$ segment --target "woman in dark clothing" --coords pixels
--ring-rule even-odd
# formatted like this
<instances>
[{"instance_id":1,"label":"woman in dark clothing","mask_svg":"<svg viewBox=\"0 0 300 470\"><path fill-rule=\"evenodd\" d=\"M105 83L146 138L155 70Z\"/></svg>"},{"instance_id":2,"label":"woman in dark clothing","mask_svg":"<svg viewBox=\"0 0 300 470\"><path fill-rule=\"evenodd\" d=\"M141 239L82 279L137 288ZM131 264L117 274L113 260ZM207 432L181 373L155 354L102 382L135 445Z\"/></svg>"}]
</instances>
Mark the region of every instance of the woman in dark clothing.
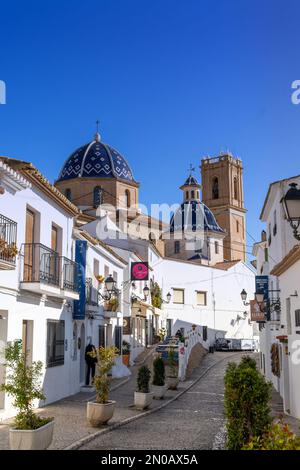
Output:
<instances>
[{"instance_id":1,"label":"woman in dark clothing","mask_svg":"<svg viewBox=\"0 0 300 470\"><path fill-rule=\"evenodd\" d=\"M97 361L96 353L96 349L94 345L90 343L86 346L85 353L85 359L87 366L86 383L87 387L90 383L90 374L92 378L92 381L95 375L95 368ZM96 355L91 354L89 353L93 353Z\"/></svg>"}]
</instances>

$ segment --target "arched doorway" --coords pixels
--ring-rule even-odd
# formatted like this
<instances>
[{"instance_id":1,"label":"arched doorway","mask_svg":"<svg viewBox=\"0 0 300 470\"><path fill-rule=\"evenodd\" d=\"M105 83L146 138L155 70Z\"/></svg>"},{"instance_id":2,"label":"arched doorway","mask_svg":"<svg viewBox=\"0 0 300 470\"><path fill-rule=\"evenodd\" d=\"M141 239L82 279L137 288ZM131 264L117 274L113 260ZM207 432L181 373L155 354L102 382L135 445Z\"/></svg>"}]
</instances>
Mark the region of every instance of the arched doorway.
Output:
<instances>
[{"instance_id":1,"label":"arched doorway","mask_svg":"<svg viewBox=\"0 0 300 470\"><path fill-rule=\"evenodd\" d=\"M86 365L85 360L85 327L84 323L82 323L80 331L80 384L85 384Z\"/></svg>"}]
</instances>

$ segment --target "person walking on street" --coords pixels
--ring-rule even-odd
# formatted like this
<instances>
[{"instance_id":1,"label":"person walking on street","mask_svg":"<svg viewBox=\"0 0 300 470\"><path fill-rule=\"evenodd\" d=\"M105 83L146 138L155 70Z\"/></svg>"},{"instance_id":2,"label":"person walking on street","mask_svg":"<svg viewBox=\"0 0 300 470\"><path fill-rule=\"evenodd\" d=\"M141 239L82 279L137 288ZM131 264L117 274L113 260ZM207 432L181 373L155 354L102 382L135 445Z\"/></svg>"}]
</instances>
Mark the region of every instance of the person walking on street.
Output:
<instances>
[{"instance_id":1,"label":"person walking on street","mask_svg":"<svg viewBox=\"0 0 300 470\"><path fill-rule=\"evenodd\" d=\"M94 345L90 342L89 343L86 347L85 352L85 359L87 366L86 381L86 385L89 386L90 384L90 378L92 378L92 382L95 375L95 369L97 361L97 357L92 357L94 356L89 353L95 353L96 355L96 349Z\"/></svg>"}]
</instances>

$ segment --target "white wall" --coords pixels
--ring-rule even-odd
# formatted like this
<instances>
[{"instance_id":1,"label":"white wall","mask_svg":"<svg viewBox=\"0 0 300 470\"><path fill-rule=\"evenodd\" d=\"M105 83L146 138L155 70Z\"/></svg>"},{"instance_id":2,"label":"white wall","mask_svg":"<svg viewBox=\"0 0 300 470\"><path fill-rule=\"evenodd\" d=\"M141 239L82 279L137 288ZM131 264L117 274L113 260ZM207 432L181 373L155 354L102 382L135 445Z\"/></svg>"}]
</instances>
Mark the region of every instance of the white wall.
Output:
<instances>
[{"instance_id":1,"label":"white wall","mask_svg":"<svg viewBox=\"0 0 300 470\"><path fill-rule=\"evenodd\" d=\"M269 274L272 270L291 250L297 243L290 225L286 220L281 200L288 190L291 182L300 183L300 178L293 178L275 184L271 187L264 211L262 220L266 223L267 241L269 259L268 263L263 264L263 249L259 248L257 254L257 270L259 275L262 266L264 274L269 275L269 289L278 289L281 302L281 314L279 323L266 322L260 333L260 347L265 359L265 374L267 379L271 381L275 388L283 398L285 411L289 412L300 419L300 366L292 361L294 341L299 340L299 336L295 332L295 310L300 307L299 297L293 295L296 291L300 292L299 280L300 276L300 262L296 263L278 278ZM280 378L273 375L271 368L271 347L273 343L278 343L280 350L280 365L281 371ZM288 334L287 327L287 313L286 302L289 298L291 303L292 332ZM276 336L288 335L288 344L287 349L285 343L280 343ZM277 234L273 232L275 223L274 216L276 210L276 216ZM269 237L272 237L269 245Z\"/></svg>"},{"instance_id":2,"label":"white wall","mask_svg":"<svg viewBox=\"0 0 300 470\"><path fill-rule=\"evenodd\" d=\"M294 246L297 242L293 235L292 229L289 223L285 220L283 207L280 201L289 189L289 183L294 182L300 184L300 178L293 178L293 179L281 181L272 187L264 214L263 220L266 224L267 241L270 235L269 224L271 224L271 243L268 247L269 255L269 269L272 270L274 266L280 262L284 257ZM277 228L277 232L275 236L273 235L274 221L274 213L276 210Z\"/></svg>"},{"instance_id":3,"label":"white wall","mask_svg":"<svg viewBox=\"0 0 300 470\"><path fill-rule=\"evenodd\" d=\"M173 298L169 304L165 304L164 308L168 317L174 319L174 330L178 329L179 322L183 323L207 326L227 338L252 338L253 334L252 325L248 324L249 314L249 308L243 305L240 294L243 288L248 292L249 298L254 297L254 272L241 261L227 271L175 260L163 260L158 269L161 270L163 290L163 295L165 299L168 291L172 292L172 288L180 288L185 290L185 305L173 304ZM207 306L196 306L196 290L207 292ZM238 315L242 318L245 311L247 311L247 318L236 321ZM232 326L231 320L235 320Z\"/></svg>"},{"instance_id":4,"label":"white wall","mask_svg":"<svg viewBox=\"0 0 300 470\"><path fill-rule=\"evenodd\" d=\"M282 322L285 326L284 333L288 335L288 370L284 371L289 375L290 393L290 411L292 415L300 419L300 352L300 327L295 327L295 310L300 309L300 261L298 261L280 276L280 281L282 305ZM291 333L289 335L286 327L287 323L287 317L286 299L290 298L291 308ZM296 291L299 296L294 296Z\"/></svg>"}]
</instances>

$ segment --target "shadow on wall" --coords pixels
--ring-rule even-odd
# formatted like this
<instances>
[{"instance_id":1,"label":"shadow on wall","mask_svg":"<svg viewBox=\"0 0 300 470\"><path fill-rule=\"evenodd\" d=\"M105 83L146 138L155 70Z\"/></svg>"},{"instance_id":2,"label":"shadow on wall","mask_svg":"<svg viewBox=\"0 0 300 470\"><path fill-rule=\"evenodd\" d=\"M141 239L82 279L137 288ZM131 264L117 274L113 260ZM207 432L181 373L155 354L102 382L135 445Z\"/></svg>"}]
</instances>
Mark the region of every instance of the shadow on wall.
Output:
<instances>
[{"instance_id":1,"label":"shadow on wall","mask_svg":"<svg viewBox=\"0 0 300 470\"><path fill-rule=\"evenodd\" d=\"M184 337L189 331L193 330L192 329L192 326L195 325L198 327L205 327L205 325L202 325L198 323L193 323L187 322L177 319L172 326L172 334L173 336L178 332L176 331L181 330ZM225 338L226 332L225 330L216 330L209 328L207 328L207 341L209 345L214 345L216 339L219 338Z\"/></svg>"}]
</instances>

